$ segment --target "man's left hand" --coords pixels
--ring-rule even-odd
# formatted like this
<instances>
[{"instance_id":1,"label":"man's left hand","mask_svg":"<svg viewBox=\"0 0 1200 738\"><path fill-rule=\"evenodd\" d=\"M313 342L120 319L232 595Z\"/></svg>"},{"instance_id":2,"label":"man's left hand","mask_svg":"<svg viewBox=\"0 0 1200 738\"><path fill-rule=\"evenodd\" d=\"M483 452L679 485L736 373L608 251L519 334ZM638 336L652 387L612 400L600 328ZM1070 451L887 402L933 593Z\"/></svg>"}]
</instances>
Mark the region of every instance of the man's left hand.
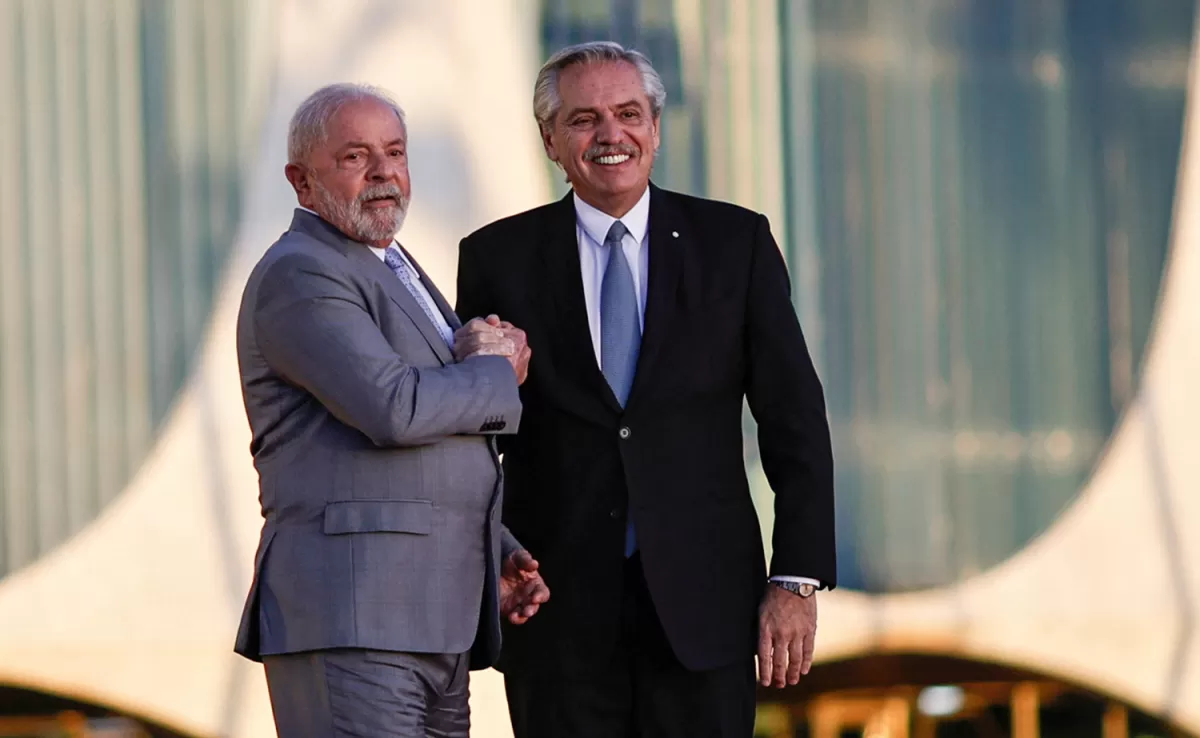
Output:
<instances>
[{"instance_id":1,"label":"man's left hand","mask_svg":"<svg viewBox=\"0 0 1200 738\"><path fill-rule=\"evenodd\" d=\"M501 617L506 618L513 624L523 624L536 614L540 606L550 599L550 591L538 571L539 564L526 549L521 549L514 552L504 561L500 579L500 603Z\"/></svg>"},{"instance_id":2,"label":"man's left hand","mask_svg":"<svg viewBox=\"0 0 1200 738\"><path fill-rule=\"evenodd\" d=\"M801 675L809 672L813 656L817 618L816 593L806 599L772 584L768 584L766 594L760 607L760 629L758 657L760 683L764 686L779 688L798 683Z\"/></svg>"}]
</instances>

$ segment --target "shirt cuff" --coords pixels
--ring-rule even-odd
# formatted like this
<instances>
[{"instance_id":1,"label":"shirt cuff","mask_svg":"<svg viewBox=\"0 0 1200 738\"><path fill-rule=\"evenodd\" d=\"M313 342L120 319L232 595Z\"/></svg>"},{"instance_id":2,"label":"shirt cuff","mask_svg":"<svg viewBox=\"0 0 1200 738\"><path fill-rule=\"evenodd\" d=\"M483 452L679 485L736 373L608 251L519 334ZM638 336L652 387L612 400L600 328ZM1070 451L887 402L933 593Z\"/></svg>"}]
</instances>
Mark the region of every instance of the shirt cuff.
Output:
<instances>
[{"instance_id":1,"label":"shirt cuff","mask_svg":"<svg viewBox=\"0 0 1200 738\"><path fill-rule=\"evenodd\" d=\"M801 584L810 584L819 590L822 586L820 581L812 578L804 577L777 575L769 578L769 581L773 582L778 581L785 582L789 582Z\"/></svg>"}]
</instances>

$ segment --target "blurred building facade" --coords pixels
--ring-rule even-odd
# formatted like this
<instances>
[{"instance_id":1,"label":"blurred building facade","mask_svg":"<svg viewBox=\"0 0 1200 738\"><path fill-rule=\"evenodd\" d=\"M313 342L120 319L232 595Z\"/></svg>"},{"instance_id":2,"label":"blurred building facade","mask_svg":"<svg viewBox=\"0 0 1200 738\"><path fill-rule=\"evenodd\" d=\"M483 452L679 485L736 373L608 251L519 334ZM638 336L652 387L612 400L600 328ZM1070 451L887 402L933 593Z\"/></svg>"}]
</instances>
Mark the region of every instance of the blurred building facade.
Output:
<instances>
[{"instance_id":1,"label":"blurred building facade","mask_svg":"<svg viewBox=\"0 0 1200 738\"><path fill-rule=\"evenodd\" d=\"M1200 150L1196 150L1195 3L1190 0L521 0L425 2L254 0L0 0L0 199L0 714L128 714L155 730L202 736L271 734L261 671L229 651L260 523L231 337L238 296L250 266L287 225L294 202L283 176L285 124L294 106L321 83L355 79L389 87L409 112L414 205L403 236L439 285L452 289L456 240L485 222L549 200L566 187L542 154L529 108L540 60L564 44L607 37L649 53L669 91L656 182L669 188L737 202L767 214L792 271L795 303L826 388L837 462L840 590L822 596L817 668L801 688L763 696L763 735L879 735L1200 733L1200 567L1200 221ZM476 736L509 736L496 675L475 678ZM771 524L771 496L757 464L749 416L746 447L764 527Z\"/></svg>"}]
</instances>

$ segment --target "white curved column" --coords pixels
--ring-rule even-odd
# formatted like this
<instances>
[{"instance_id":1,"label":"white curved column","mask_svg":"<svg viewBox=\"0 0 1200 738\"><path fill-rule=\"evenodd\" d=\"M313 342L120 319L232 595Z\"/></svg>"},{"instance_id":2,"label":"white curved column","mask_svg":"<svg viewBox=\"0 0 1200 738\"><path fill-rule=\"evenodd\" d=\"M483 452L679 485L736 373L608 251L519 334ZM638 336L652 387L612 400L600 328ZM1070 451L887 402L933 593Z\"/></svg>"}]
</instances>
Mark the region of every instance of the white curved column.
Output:
<instances>
[{"instance_id":1,"label":"white curved column","mask_svg":"<svg viewBox=\"0 0 1200 738\"><path fill-rule=\"evenodd\" d=\"M274 734L261 667L232 654L234 632L248 584L260 522L256 479L248 452L249 435L241 401L234 342L236 311L246 275L256 259L287 226L295 201L283 175L287 121L298 102L321 85L337 81L368 82L392 90L408 114L414 201L402 239L452 299L457 240L480 224L545 202L550 194L530 108L532 83L537 66L536 4L511 1L446 0L442 2L362 0L321 3L280 0L275 9L273 76L256 155L247 168L245 219L194 372L160 433L155 449L122 495L89 528L35 564L0 581L0 681L96 702L202 736L265 736ZM510 736L502 689L493 672L474 679L475 736Z\"/></svg>"}]
</instances>

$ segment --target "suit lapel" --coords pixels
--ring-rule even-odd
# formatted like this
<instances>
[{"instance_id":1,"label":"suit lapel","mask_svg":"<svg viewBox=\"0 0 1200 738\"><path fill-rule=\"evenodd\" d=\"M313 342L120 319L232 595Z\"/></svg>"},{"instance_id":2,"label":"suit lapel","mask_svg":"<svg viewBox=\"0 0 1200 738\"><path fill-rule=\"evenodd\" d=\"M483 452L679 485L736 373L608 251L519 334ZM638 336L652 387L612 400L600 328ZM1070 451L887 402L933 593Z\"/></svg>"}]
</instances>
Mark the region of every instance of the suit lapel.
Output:
<instances>
[{"instance_id":1,"label":"suit lapel","mask_svg":"<svg viewBox=\"0 0 1200 738\"><path fill-rule=\"evenodd\" d=\"M463 326L458 317L446 300L443 295L410 252L401 247L408 260L416 269L419 277L435 302L437 308L450 327L452 331L456 331Z\"/></svg>"},{"instance_id":2,"label":"suit lapel","mask_svg":"<svg viewBox=\"0 0 1200 738\"><path fill-rule=\"evenodd\" d=\"M543 273L538 283L545 287L547 321L551 328L549 333L557 343L556 362L566 377L578 377L585 388L594 393L614 412L621 412L621 407L601 371L592 341L583 288L573 193L569 193L552 207L542 223L538 241Z\"/></svg>"},{"instance_id":3,"label":"suit lapel","mask_svg":"<svg viewBox=\"0 0 1200 738\"><path fill-rule=\"evenodd\" d=\"M689 267L685 256L691 237L682 218L672 206L669 194L651 184L649 224L649 268L647 294L642 341L634 380L626 406L627 410L633 408L641 395L647 392L663 345L674 326L683 297L684 276Z\"/></svg>"},{"instance_id":4,"label":"suit lapel","mask_svg":"<svg viewBox=\"0 0 1200 738\"><path fill-rule=\"evenodd\" d=\"M370 276L382 286L385 293L413 322L443 365L454 362L453 355L440 333L413 296L394 273L366 245L348 238L333 226L319 217L298 208L293 221L292 228L308 234L335 247L364 273ZM438 299L437 291L426 281L427 289Z\"/></svg>"}]
</instances>

